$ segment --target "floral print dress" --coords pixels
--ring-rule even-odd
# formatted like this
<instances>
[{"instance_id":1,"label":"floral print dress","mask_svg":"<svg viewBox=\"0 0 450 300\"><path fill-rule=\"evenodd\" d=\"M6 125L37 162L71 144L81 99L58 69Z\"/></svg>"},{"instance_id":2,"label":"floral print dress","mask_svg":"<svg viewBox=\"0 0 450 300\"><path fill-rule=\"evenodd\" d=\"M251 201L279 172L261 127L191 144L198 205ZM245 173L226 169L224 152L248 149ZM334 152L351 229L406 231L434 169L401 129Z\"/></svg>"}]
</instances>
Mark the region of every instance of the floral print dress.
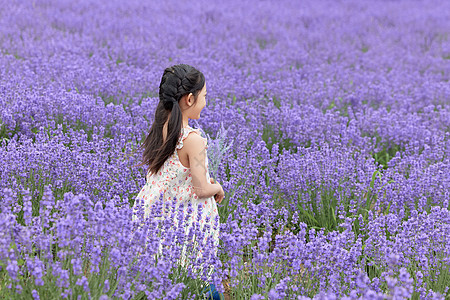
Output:
<instances>
[{"instance_id":1,"label":"floral print dress","mask_svg":"<svg viewBox=\"0 0 450 300\"><path fill-rule=\"evenodd\" d=\"M190 227L197 221L198 209L198 204L201 203L202 211L202 217L199 222L201 230L208 223L210 231L203 240L204 245L208 237L212 237L215 247L216 255L219 242L219 219L216 201L214 197L204 198L199 198L195 193L193 189L192 178L190 169L182 165L178 155L177 149L183 148L183 142L191 132L195 132L201 135L201 130L192 128L188 125L181 130L180 137L174 152L165 162L157 174L147 174L146 178L147 182L136 197L136 200L140 199L144 201L144 216L149 214L151 206L155 200L159 199L161 193L163 193L163 200L173 200L175 196L177 200L177 212L180 205L184 206L184 216L187 216L188 203L191 202L192 208L192 214L188 223L184 225L186 234L188 233ZM205 144L205 163L207 182L210 182L210 176L208 171L207 146L207 139L203 137ZM181 258L181 265L184 267L186 263L186 244L183 248ZM202 251L201 246L197 248L197 257L202 257ZM176 216L173 223L178 227L178 221ZM161 243L158 252L161 255L162 248Z\"/></svg>"}]
</instances>

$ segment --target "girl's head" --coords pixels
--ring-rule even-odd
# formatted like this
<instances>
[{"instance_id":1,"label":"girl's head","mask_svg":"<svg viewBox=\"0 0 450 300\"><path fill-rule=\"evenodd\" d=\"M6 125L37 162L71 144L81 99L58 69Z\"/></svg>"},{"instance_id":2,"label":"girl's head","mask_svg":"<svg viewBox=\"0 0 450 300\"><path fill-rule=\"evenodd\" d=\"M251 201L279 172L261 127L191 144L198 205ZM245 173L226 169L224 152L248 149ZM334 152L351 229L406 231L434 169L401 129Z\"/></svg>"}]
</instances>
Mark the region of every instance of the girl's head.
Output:
<instances>
[{"instance_id":1,"label":"girl's head","mask_svg":"<svg viewBox=\"0 0 450 300\"><path fill-rule=\"evenodd\" d=\"M193 67L185 64L179 64L165 69L161 81L159 88L159 95L160 103L166 110L171 111L178 105L181 109L183 113L187 112L186 116L197 119L191 108L197 107L198 115L205 105L205 103L197 103L197 98L206 92L205 78L203 74ZM200 100L204 100L203 96Z\"/></svg>"},{"instance_id":2,"label":"girl's head","mask_svg":"<svg viewBox=\"0 0 450 300\"><path fill-rule=\"evenodd\" d=\"M205 99L206 91L205 78L203 74L192 66L184 64L180 64L169 67L164 70L159 88L159 102L156 109L154 121L144 142L139 148L144 148L142 163L137 166L148 164L148 170L154 174L157 173L169 156L173 154L180 136L182 127L186 126L189 118L198 120L201 111L206 105Z\"/></svg>"}]
</instances>

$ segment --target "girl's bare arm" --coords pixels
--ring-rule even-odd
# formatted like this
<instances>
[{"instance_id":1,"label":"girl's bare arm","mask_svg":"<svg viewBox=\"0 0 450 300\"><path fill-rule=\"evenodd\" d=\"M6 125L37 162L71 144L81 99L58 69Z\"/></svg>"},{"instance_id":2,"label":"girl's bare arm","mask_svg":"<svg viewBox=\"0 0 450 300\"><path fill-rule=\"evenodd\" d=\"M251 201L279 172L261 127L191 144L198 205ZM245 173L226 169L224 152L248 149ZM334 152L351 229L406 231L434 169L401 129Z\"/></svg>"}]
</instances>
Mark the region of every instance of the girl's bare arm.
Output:
<instances>
[{"instance_id":1,"label":"girl's bare arm","mask_svg":"<svg viewBox=\"0 0 450 300\"><path fill-rule=\"evenodd\" d=\"M195 194L200 198L207 198L216 195L221 189L219 184L212 184L207 180L205 163L206 159L206 155L204 139L200 135L193 133L195 134L189 134L183 143L187 153L189 161L189 166L191 171L192 181L193 186Z\"/></svg>"}]
</instances>

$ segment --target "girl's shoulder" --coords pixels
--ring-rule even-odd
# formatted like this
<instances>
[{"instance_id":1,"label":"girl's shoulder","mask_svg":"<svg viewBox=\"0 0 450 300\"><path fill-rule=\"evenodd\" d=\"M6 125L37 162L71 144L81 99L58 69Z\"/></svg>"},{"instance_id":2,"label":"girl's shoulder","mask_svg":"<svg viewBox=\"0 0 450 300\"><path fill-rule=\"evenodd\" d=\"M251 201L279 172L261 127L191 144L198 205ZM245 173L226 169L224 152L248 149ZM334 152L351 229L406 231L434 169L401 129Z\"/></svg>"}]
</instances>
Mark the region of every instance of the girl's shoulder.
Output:
<instances>
[{"instance_id":1,"label":"girl's shoulder","mask_svg":"<svg viewBox=\"0 0 450 300\"><path fill-rule=\"evenodd\" d=\"M185 141L185 140L189 138L189 142L191 140L195 140L199 138L203 140L205 143L206 146L206 140L208 140L204 137L203 136L201 129L197 128L192 128L189 125L182 129L182 135L180 140L177 146L177 149L181 149L182 148ZM197 135L190 135L191 132L193 132L197 134Z\"/></svg>"},{"instance_id":2,"label":"girl's shoulder","mask_svg":"<svg viewBox=\"0 0 450 300\"><path fill-rule=\"evenodd\" d=\"M187 138L190 135L188 134L192 132L196 133L203 138L203 131L199 128L193 128L188 125L184 129L183 127L182 134L182 138L183 140Z\"/></svg>"},{"instance_id":3,"label":"girl's shoulder","mask_svg":"<svg viewBox=\"0 0 450 300\"><path fill-rule=\"evenodd\" d=\"M199 134L200 135L202 135L202 130L199 128L194 128L188 125L187 124L186 128L182 128L187 132L195 132Z\"/></svg>"},{"instance_id":4,"label":"girl's shoulder","mask_svg":"<svg viewBox=\"0 0 450 300\"><path fill-rule=\"evenodd\" d=\"M180 139L179 140L176 148L179 149L180 149L184 146L184 142L188 137L191 132L195 132L198 133L198 130L197 130L193 128L188 125L186 127L182 128L180 135Z\"/></svg>"}]
</instances>

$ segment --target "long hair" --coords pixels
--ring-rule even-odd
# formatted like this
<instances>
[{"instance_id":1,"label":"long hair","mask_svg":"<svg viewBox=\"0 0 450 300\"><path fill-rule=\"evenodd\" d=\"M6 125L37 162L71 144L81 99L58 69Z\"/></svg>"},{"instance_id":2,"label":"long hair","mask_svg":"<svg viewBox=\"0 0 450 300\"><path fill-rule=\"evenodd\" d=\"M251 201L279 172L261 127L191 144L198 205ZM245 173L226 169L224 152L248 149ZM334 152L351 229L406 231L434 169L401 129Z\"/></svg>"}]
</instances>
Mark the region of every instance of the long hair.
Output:
<instances>
[{"instance_id":1,"label":"long hair","mask_svg":"<svg viewBox=\"0 0 450 300\"><path fill-rule=\"evenodd\" d=\"M160 169L164 163L176 150L176 146L181 134L182 122L182 113L179 104L179 100L185 95L192 93L194 96L194 104L196 103L198 94L205 85L205 78L203 74L192 66L185 64L178 64L165 69L161 81L159 88L159 102L156 109L154 121L147 136L138 149L144 149L142 157L142 162L136 166L148 165L147 173L156 174ZM163 144L163 127L168 118L167 133L165 142Z\"/></svg>"}]
</instances>

